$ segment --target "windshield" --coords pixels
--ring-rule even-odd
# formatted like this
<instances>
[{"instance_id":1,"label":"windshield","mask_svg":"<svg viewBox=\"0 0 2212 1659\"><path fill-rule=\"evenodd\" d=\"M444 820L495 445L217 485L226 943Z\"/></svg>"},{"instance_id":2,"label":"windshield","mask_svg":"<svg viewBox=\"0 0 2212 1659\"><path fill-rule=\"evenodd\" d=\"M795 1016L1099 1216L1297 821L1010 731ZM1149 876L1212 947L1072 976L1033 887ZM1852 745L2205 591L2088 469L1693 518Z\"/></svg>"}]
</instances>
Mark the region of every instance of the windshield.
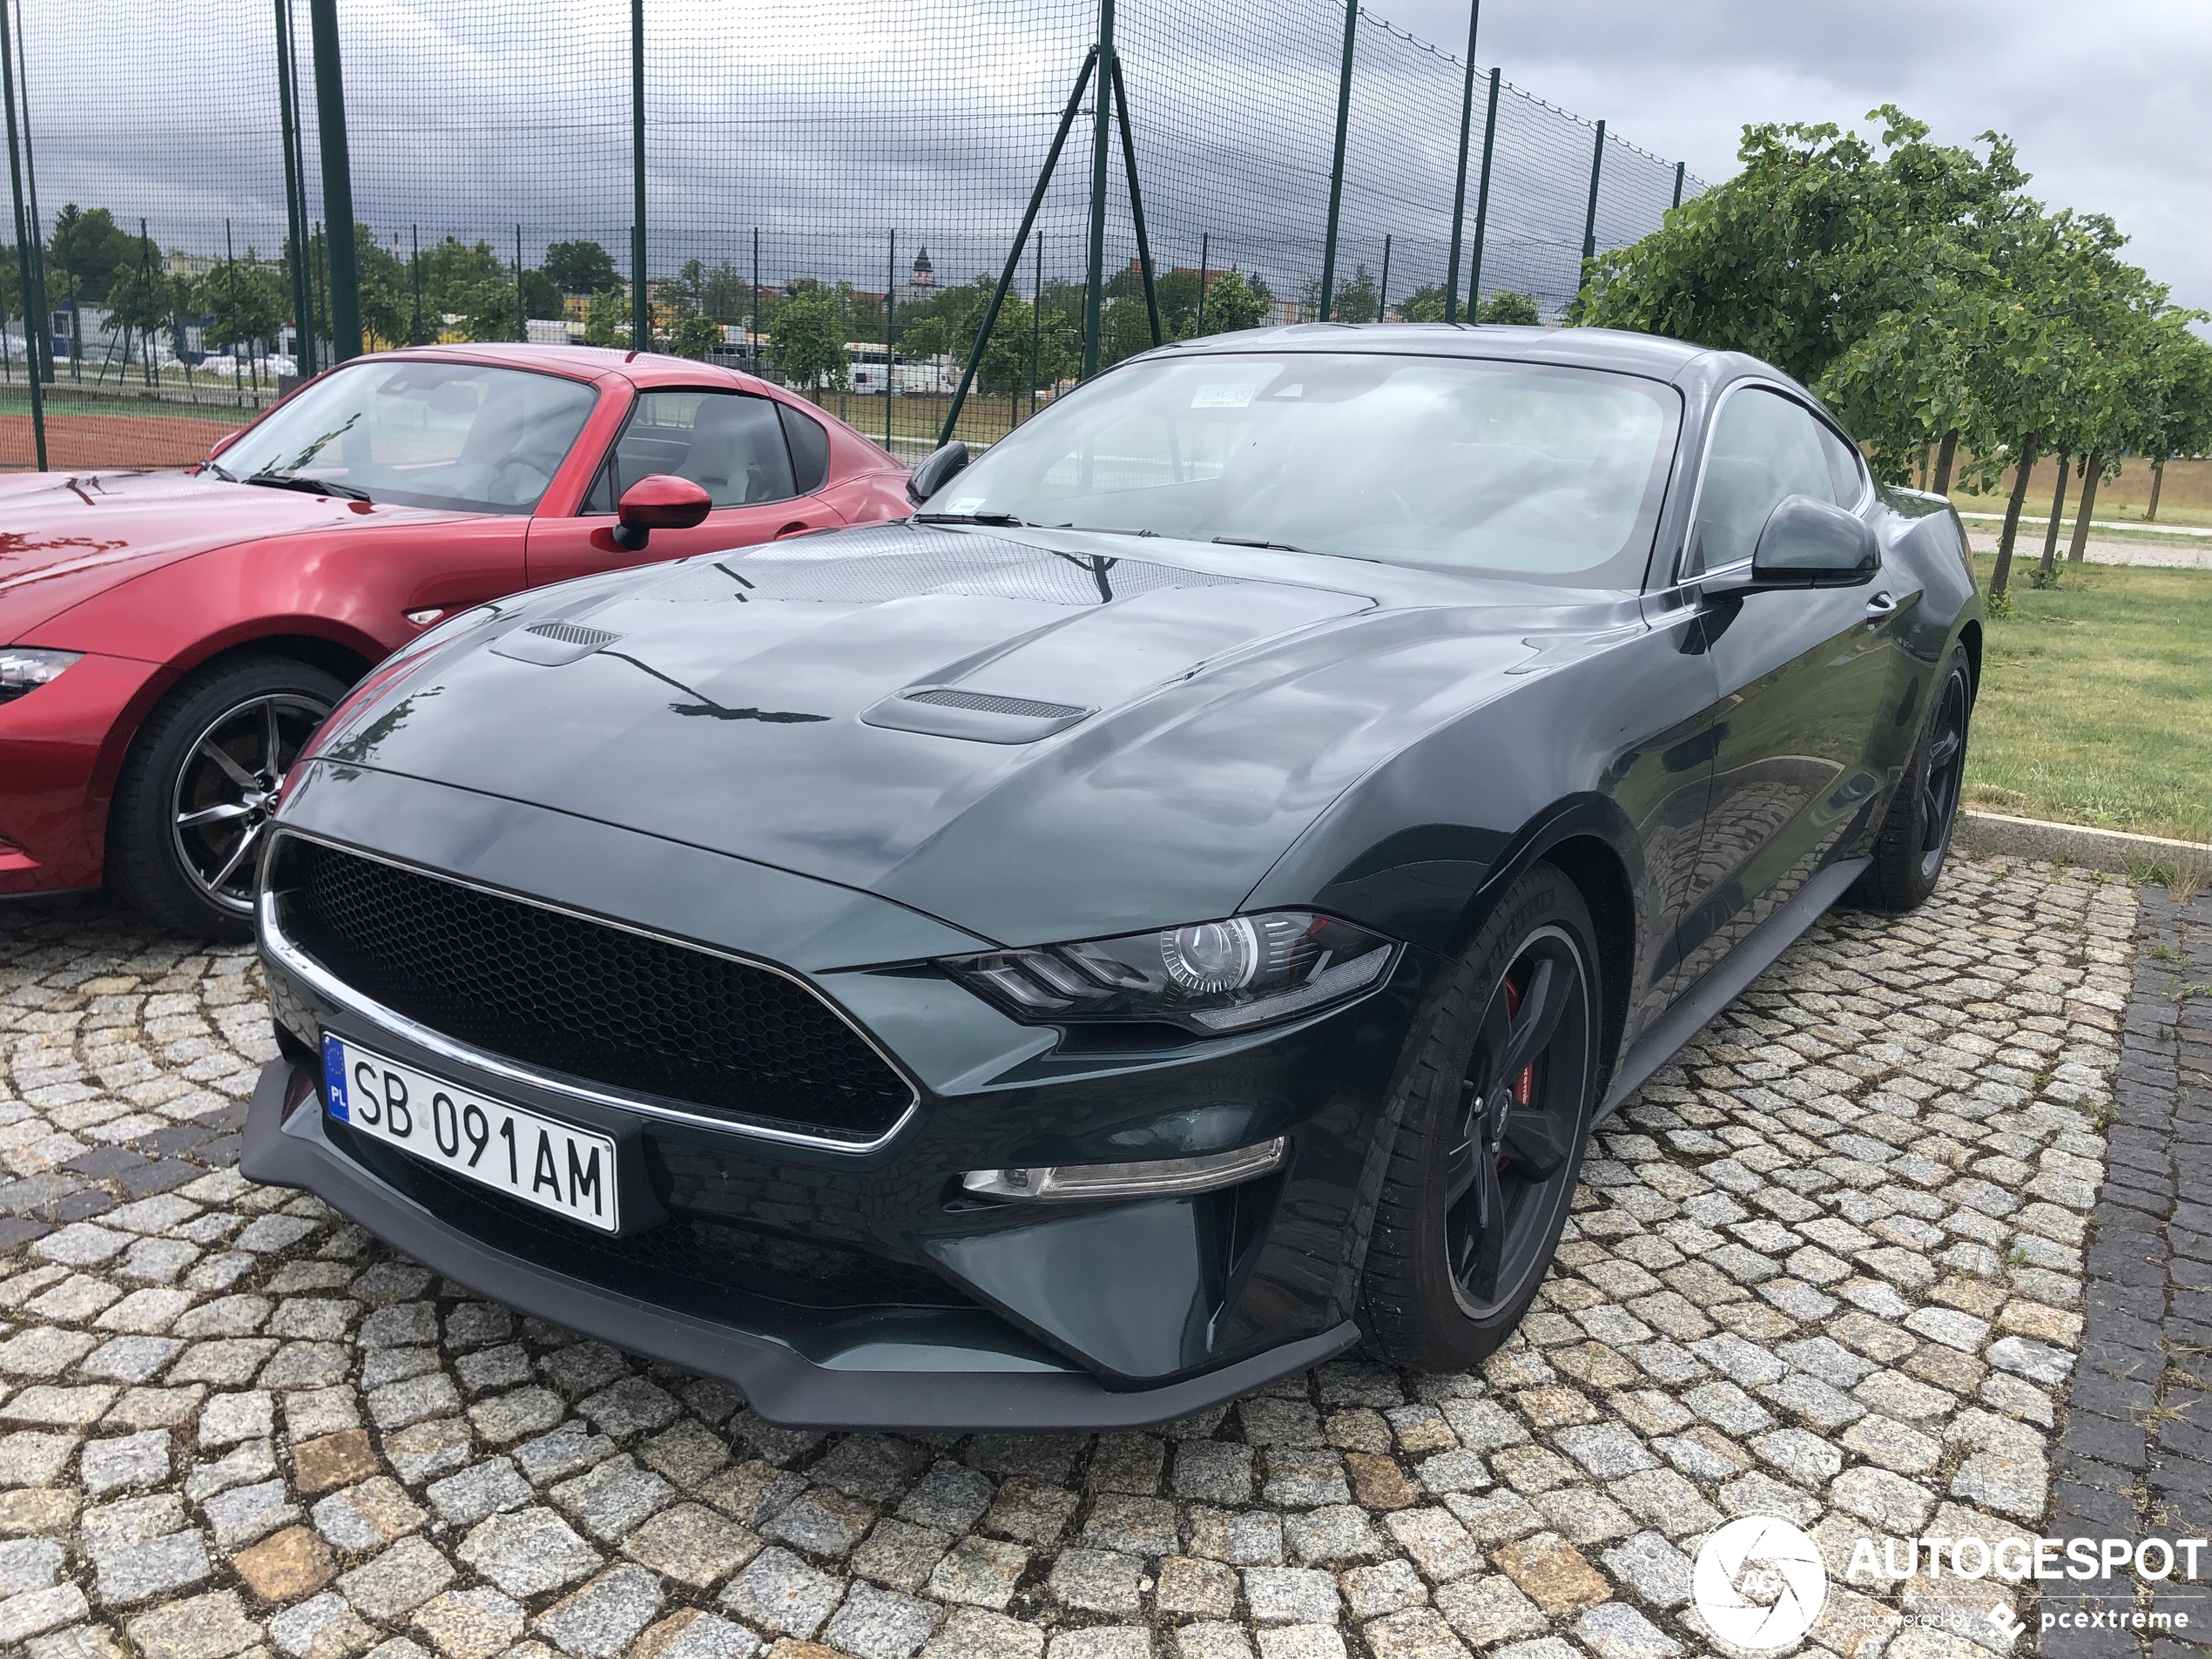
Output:
<instances>
[{"instance_id":1,"label":"windshield","mask_svg":"<svg viewBox=\"0 0 2212 1659\"><path fill-rule=\"evenodd\" d=\"M926 503L925 514L1012 517L1026 523L1278 544L1325 554L1582 587L1640 589L1677 423L1679 401L1670 388L1633 377L1594 371L1447 358L1303 353L1171 359L1118 368L1000 441Z\"/></svg>"},{"instance_id":2,"label":"windshield","mask_svg":"<svg viewBox=\"0 0 2212 1659\"><path fill-rule=\"evenodd\" d=\"M404 504L493 513L527 514L550 484L597 397L589 384L534 372L421 360L388 360L342 367L280 406L217 457L212 466L234 479L280 483L293 480L334 486L334 492Z\"/></svg>"}]
</instances>

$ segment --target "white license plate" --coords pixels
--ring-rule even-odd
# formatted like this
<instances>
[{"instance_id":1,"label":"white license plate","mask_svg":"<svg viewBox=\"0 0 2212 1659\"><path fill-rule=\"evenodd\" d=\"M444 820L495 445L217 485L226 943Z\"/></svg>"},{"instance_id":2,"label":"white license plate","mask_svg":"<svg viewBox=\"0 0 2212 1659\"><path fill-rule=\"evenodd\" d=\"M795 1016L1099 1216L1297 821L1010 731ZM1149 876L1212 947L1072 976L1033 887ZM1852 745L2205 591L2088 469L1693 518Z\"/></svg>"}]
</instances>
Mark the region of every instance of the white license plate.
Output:
<instances>
[{"instance_id":1,"label":"white license plate","mask_svg":"<svg viewBox=\"0 0 2212 1659\"><path fill-rule=\"evenodd\" d=\"M612 1139L477 1094L327 1034L322 1041L328 1115L357 1131L403 1149L429 1163L583 1224L611 1233L618 1230L616 1148Z\"/></svg>"}]
</instances>

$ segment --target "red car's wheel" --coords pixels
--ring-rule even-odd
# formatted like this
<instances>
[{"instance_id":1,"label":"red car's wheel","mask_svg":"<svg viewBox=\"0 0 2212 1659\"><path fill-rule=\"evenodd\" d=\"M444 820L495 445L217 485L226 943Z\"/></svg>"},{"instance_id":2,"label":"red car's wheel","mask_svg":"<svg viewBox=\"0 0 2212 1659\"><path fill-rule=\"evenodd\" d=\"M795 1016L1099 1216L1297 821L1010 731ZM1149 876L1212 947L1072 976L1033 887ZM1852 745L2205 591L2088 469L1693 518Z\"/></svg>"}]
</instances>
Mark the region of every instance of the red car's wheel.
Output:
<instances>
[{"instance_id":1,"label":"red car's wheel","mask_svg":"<svg viewBox=\"0 0 2212 1659\"><path fill-rule=\"evenodd\" d=\"M343 683L319 668L288 659L252 656L212 664L184 681L156 711L138 736L118 785L111 828L110 872L126 896L156 919L197 937L239 940L252 936L253 882L268 819L287 769L345 690Z\"/></svg>"}]
</instances>

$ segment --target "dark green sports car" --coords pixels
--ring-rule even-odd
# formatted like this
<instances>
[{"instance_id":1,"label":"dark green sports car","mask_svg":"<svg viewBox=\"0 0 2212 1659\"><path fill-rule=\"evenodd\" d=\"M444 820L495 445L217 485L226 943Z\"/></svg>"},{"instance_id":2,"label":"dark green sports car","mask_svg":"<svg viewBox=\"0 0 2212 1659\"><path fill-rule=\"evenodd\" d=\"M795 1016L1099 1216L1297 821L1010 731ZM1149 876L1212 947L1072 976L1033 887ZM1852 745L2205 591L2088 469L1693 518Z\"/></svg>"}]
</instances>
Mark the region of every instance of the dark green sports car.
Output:
<instances>
[{"instance_id":1,"label":"dark green sports car","mask_svg":"<svg viewBox=\"0 0 2212 1659\"><path fill-rule=\"evenodd\" d=\"M246 1173L307 1188L442 1273L612 1343L730 1380L774 1422L913 1428L1109 1427L1176 1418L1363 1342L1381 1359L1427 1370L1469 1366L1512 1332L1552 1258L1590 1130L1837 899L1907 909L1939 880L1957 803L1981 646L1980 611L1958 519L1942 499L1887 489L1805 391L1752 359L1585 329L1318 326L1218 337L1154 352L1101 375L972 462L954 444L916 469L914 517L544 588L453 618L371 674L292 769L260 878L259 925L282 1046L249 1115Z\"/></svg>"}]
</instances>

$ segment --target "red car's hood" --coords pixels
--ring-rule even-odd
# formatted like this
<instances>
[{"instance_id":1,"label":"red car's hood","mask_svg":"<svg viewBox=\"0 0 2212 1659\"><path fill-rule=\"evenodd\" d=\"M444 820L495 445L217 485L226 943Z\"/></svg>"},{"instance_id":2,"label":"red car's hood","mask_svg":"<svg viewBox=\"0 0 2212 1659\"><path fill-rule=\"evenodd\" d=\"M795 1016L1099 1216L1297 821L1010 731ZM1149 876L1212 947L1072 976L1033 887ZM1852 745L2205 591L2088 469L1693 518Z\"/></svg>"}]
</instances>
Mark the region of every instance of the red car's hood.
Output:
<instances>
[{"instance_id":1,"label":"red car's hood","mask_svg":"<svg viewBox=\"0 0 2212 1659\"><path fill-rule=\"evenodd\" d=\"M98 472L30 474L0 477L0 645L17 640L67 608L157 566L246 540L359 528L370 523L428 520L455 516L401 506L356 502L284 489L228 483L206 474Z\"/></svg>"}]
</instances>

